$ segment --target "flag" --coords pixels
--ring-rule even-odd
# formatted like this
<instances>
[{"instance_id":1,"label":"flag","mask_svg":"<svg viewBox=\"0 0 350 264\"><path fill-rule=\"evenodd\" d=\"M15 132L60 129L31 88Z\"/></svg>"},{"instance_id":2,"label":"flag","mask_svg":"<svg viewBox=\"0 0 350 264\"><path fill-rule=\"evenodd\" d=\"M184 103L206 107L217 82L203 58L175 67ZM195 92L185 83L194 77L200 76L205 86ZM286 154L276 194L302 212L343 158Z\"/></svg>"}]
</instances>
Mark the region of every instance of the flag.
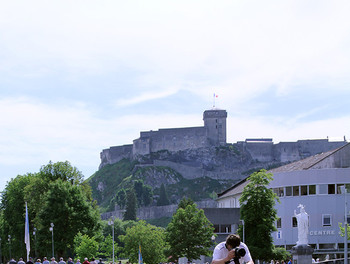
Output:
<instances>
[{"instance_id":1,"label":"flag","mask_svg":"<svg viewBox=\"0 0 350 264\"><path fill-rule=\"evenodd\" d=\"M141 251L141 245L139 245L139 253L138 260L138 264L143 264L143 261Z\"/></svg>"},{"instance_id":2,"label":"flag","mask_svg":"<svg viewBox=\"0 0 350 264\"><path fill-rule=\"evenodd\" d=\"M216 97L217 99L218 95L214 93L214 99Z\"/></svg>"},{"instance_id":3,"label":"flag","mask_svg":"<svg viewBox=\"0 0 350 264\"><path fill-rule=\"evenodd\" d=\"M29 220L28 216L27 201L26 203L26 207L25 224L25 236L24 241L26 245L27 255L27 261L29 260L30 244L29 226Z\"/></svg>"}]
</instances>

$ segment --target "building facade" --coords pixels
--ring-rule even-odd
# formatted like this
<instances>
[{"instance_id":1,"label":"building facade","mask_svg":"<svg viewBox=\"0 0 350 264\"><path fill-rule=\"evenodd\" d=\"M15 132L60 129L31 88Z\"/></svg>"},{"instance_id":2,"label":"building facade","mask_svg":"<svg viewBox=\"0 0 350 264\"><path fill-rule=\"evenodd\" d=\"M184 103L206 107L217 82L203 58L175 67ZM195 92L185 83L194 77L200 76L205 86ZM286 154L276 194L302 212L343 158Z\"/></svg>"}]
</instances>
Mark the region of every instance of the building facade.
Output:
<instances>
[{"instance_id":1,"label":"building facade","mask_svg":"<svg viewBox=\"0 0 350 264\"><path fill-rule=\"evenodd\" d=\"M339 257L343 257L344 249L344 238L340 234L339 224L344 223L345 217L345 199L350 200L350 196L346 197L340 190L345 186L350 192L350 144L346 144L345 146L298 161L269 171L273 176L273 181L271 181L269 187L273 189L280 199L280 203L276 203L278 219L276 222L277 231L272 233L274 245L284 247L288 250L295 246L298 239L297 223L294 212L299 213L298 204L304 205L309 217L308 243L314 248L314 257L324 257L329 254L332 258ZM239 208L239 200L244 188L247 184L247 180L243 180L225 191L218 195L218 199L219 207L224 208L230 207Z\"/></svg>"}]
</instances>

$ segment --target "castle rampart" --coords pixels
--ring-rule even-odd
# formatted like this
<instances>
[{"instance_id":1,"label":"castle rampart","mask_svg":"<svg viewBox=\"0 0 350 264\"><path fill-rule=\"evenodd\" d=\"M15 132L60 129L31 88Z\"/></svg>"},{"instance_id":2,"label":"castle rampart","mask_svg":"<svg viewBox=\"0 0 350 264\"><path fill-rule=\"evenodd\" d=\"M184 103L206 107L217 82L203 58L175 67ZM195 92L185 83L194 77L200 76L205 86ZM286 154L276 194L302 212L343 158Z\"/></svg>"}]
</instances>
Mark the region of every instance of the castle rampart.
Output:
<instances>
[{"instance_id":1,"label":"castle rampart","mask_svg":"<svg viewBox=\"0 0 350 264\"><path fill-rule=\"evenodd\" d=\"M186 149L204 147L208 145L205 128L203 127L190 127L188 128L180 128L160 129L157 131L149 131L140 133L140 138L133 141L133 156L150 154L152 152L156 152L160 150L178 151Z\"/></svg>"},{"instance_id":2,"label":"castle rampart","mask_svg":"<svg viewBox=\"0 0 350 264\"><path fill-rule=\"evenodd\" d=\"M139 138L134 140L132 145L127 145L112 147L108 149L104 149L100 154L101 160L100 169L107 164L113 164L124 158L135 158L139 155L145 155L162 150L167 150L173 152L190 149L196 149L224 145L226 144L226 123L227 113L225 110L214 109L204 111L203 115L204 127L198 127L176 128L161 129L154 131L142 131ZM271 138L266 139L249 139L235 143L240 146L251 155L252 159L258 162L290 162L298 160L323 152L343 146L347 141L328 142L328 139L308 140L299 140L296 142L281 142L275 145ZM203 173L200 163L195 170L199 170L194 177L198 177L198 173ZM221 178L225 176L207 175L212 178ZM189 170L182 166L177 170ZM175 166L173 163L171 167Z\"/></svg>"},{"instance_id":3,"label":"castle rampart","mask_svg":"<svg viewBox=\"0 0 350 264\"><path fill-rule=\"evenodd\" d=\"M100 154L101 163L99 167L100 170L103 167L108 164L112 164L117 162L124 158L132 158L132 149L133 145L129 144L130 145L115 146L111 147L108 149L104 149Z\"/></svg>"}]
</instances>

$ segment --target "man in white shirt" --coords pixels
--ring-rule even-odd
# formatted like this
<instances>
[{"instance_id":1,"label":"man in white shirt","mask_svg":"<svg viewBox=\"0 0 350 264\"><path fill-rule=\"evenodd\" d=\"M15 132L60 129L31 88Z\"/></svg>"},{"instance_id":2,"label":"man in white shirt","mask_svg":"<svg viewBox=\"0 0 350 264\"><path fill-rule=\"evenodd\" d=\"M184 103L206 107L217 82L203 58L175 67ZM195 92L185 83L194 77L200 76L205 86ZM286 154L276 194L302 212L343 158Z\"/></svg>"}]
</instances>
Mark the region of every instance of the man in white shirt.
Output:
<instances>
[{"instance_id":1,"label":"man in white shirt","mask_svg":"<svg viewBox=\"0 0 350 264\"><path fill-rule=\"evenodd\" d=\"M248 264L254 264L248 248L245 244L241 242L239 235L235 234L230 234L227 238L225 242L222 242L218 244L215 248L213 252L213 258L211 264L215 264L236 263L234 262L235 254L235 248L245 249L245 255L240 257L241 256L237 256L238 259L240 264L244 263L244 262Z\"/></svg>"}]
</instances>

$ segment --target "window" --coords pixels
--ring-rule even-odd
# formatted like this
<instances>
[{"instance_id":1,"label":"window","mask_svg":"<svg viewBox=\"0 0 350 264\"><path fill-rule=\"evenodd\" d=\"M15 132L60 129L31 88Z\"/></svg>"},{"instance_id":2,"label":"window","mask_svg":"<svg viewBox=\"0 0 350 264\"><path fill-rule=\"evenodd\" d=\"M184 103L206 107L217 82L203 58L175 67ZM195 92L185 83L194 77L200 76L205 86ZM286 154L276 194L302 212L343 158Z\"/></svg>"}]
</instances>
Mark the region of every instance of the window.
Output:
<instances>
[{"instance_id":1,"label":"window","mask_svg":"<svg viewBox=\"0 0 350 264\"><path fill-rule=\"evenodd\" d=\"M284 195L284 188L282 187L278 187L280 188L273 188L273 190L276 194L278 197L283 197Z\"/></svg>"},{"instance_id":2,"label":"window","mask_svg":"<svg viewBox=\"0 0 350 264\"><path fill-rule=\"evenodd\" d=\"M286 187L286 196L292 196L292 188L293 187L290 186Z\"/></svg>"},{"instance_id":3,"label":"window","mask_svg":"<svg viewBox=\"0 0 350 264\"><path fill-rule=\"evenodd\" d=\"M277 228L281 228L282 227L281 218L278 218L276 222L276 226Z\"/></svg>"},{"instance_id":4,"label":"window","mask_svg":"<svg viewBox=\"0 0 350 264\"><path fill-rule=\"evenodd\" d=\"M299 196L299 186L293 186L293 196Z\"/></svg>"},{"instance_id":5,"label":"window","mask_svg":"<svg viewBox=\"0 0 350 264\"><path fill-rule=\"evenodd\" d=\"M221 225L220 229L220 233L231 233L231 225Z\"/></svg>"},{"instance_id":6,"label":"window","mask_svg":"<svg viewBox=\"0 0 350 264\"><path fill-rule=\"evenodd\" d=\"M328 185L324 184L322 184L318 186L319 188L318 193L321 194L328 194Z\"/></svg>"},{"instance_id":7,"label":"window","mask_svg":"<svg viewBox=\"0 0 350 264\"><path fill-rule=\"evenodd\" d=\"M342 194L341 189L342 186L344 186L344 184L337 184L337 194ZM350 184L345 184L345 188L346 188L348 194L350 191L349 192L350 189Z\"/></svg>"},{"instance_id":8,"label":"window","mask_svg":"<svg viewBox=\"0 0 350 264\"><path fill-rule=\"evenodd\" d=\"M297 221L296 217L293 216L292 219L292 227L297 227Z\"/></svg>"},{"instance_id":9,"label":"window","mask_svg":"<svg viewBox=\"0 0 350 264\"><path fill-rule=\"evenodd\" d=\"M300 189L300 193L303 197L304 196L308 194L307 191L307 186L305 185L306 186L301 186Z\"/></svg>"},{"instance_id":10,"label":"window","mask_svg":"<svg viewBox=\"0 0 350 264\"><path fill-rule=\"evenodd\" d=\"M328 194L335 194L335 184L328 184Z\"/></svg>"},{"instance_id":11,"label":"window","mask_svg":"<svg viewBox=\"0 0 350 264\"><path fill-rule=\"evenodd\" d=\"M219 225L215 224L214 227L214 233L219 233Z\"/></svg>"},{"instance_id":12,"label":"window","mask_svg":"<svg viewBox=\"0 0 350 264\"><path fill-rule=\"evenodd\" d=\"M323 214L322 217L322 222L323 226L330 226L332 225L331 218L331 214Z\"/></svg>"},{"instance_id":13,"label":"window","mask_svg":"<svg viewBox=\"0 0 350 264\"><path fill-rule=\"evenodd\" d=\"M315 195L316 193L316 185L309 185L309 195Z\"/></svg>"}]
</instances>

